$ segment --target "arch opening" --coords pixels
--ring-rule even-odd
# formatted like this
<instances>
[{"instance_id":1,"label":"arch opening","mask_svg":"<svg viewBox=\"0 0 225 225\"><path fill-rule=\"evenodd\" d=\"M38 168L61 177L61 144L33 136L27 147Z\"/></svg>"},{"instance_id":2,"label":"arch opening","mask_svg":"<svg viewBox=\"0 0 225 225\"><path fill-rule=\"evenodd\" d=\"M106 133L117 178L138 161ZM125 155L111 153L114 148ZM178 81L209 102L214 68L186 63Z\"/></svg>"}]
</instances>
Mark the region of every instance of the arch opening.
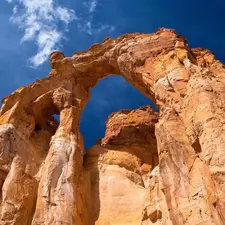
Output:
<instances>
[{"instance_id":1,"label":"arch opening","mask_svg":"<svg viewBox=\"0 0 225 225\"><path fill-rule=\"evenodd\" d=\"M35 123L34 128L34 130L31 136L32 143L35 145L36 149L40 150L42 152L46 153L49 151L50 143L52 137L56 132L59 126L60 121L59 119L59 115L60 113L56 106L53 104L50 94L48 97L44 96L36 100L36 101L33 105L32 111L34 116Z\"/></svg>"},{"instance_id":2,"label":"arch opening","mask_svg":"<svg viewBox=\"0 0 225 225\"><path fill-rule=\"evenodd\" d=\"M94 145L100 138L104 137L105 133L106 125L106 121L109 115L123 109L133 110L145 105L149 105L155 110L153 111L159 112L158 108L154 104L150 99L146 97L130 84L121 76L115 75L110 75L100 80L96 86L91 89L91 96L90 100L87 104L83 111L80 123L80 127L84 140L85 147L85 151L90 147Z\"/></svg>"},{"instance_id":3,"label":"arch opening","mask_svg":"<svg viewBox=\"0 0 225 225\"><path fill-rule=\"evenodd\" d=\"M82 216L80 224L89 224L93 225L102 221L109 221L120 220L126 216L133 219L134 224L141 220L146 221L150 219L153 222L161 218L161 214L151 216L143 214L142 207L146 203L146 211L149 203L146 200L144 196L149 194L149 185L159 187L157 182L159 174L158 166L159 162L155 132L155 125L158 121L158 109L149 98L146 97L125 80L122 76L112 75L104 78L91 90L91 99L83 111L80 126L83 135L85 146L85 151L83 167L79 182L79 202L80 208L79 215L90 215L87 217ZM129 206L120 208L119 213L115 208L115 203L120 195L120 205L126 205L127 201L135 202L135 207L131 202L132 211ZM135 193L138 195L130 195L130 193ZM110 202L106 199L111 198ZM158 188L154 188L153 192ZM133 210L135 211L135 217Z\"/></svg>"}]
</instances>

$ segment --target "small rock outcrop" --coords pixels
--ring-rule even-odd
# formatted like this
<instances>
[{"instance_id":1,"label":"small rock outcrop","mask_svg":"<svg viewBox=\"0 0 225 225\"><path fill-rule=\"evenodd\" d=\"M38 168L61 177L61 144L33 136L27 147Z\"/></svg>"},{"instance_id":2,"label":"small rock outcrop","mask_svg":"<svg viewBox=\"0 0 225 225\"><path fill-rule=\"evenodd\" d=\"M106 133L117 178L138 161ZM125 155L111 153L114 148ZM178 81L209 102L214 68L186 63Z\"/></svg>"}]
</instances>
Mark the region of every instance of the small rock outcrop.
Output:
<instances>
[{"instance_id":1,"label":"small rock outcrop","mask_svg":"<svg viewBox=\"0 0 225 225\"><path fill-rule=\"evenodd\" d=\"M3 99L0 115L0 225L37 225L41 224L70 225L123 225L127 224L140 225L149 225L153 224L170 225L196 224L201 225L225 225L225 90L225 66L209 51L201 48L191 49L184 37L169 29L161 28L152 34L127 34L115 39L107 38L100 44L96 44L86 51L76 53L71 57L66 57L60 52L52 52L50 59L52 70L48 76L25 87L22 87ZM111 74L122 75L127 81L155 103L161 113L156 113L149 107L142 107L136 110L122 110L108 117L105 136L84 154L83 139L78 125L84 108L90 97L90 91L99 80ZM55 115L59 115L59 122L55 119Z\"/></svg>"}]
</instances>

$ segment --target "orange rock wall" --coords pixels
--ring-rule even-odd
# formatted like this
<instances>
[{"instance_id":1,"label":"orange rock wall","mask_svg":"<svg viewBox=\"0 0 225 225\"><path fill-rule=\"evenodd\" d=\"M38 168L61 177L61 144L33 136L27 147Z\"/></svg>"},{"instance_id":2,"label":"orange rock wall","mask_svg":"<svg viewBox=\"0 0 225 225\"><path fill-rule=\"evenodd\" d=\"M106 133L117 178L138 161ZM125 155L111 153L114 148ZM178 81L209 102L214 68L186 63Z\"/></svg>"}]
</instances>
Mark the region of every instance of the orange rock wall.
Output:
<instances>
[{"instance_id":1,"label":"orange rock wall","mask_svg":"<svg viewBox=\"0 0 225 225\"><path fill-rule=\"evenodd\" d=\"M190 49L185 39L172 30L162 28L151 34L127 34L115 39L107 38L100 44L96 44L86 51L76 53L71 57L65 57L61 52L53 52L50 58L52 69L49 76L26 87L22 87L3 99L0 115L0 224L32 225L45 224L109 225L130 224L140 225L157 224L210 224L225 224L225 131L224 127L225 121L225 69L223 64L217 60L211 52L201 48ZM79 129L79 122L82 111L90 96L90 89L96 85L98 81L111 74L119 74L157 105L160 111L159 116L146 106L132 112L124 110L109 116L105 137L83 157L83 141ZM53 114L60 114L60 124L54 119Z\"/></svg>"}]
</instances>

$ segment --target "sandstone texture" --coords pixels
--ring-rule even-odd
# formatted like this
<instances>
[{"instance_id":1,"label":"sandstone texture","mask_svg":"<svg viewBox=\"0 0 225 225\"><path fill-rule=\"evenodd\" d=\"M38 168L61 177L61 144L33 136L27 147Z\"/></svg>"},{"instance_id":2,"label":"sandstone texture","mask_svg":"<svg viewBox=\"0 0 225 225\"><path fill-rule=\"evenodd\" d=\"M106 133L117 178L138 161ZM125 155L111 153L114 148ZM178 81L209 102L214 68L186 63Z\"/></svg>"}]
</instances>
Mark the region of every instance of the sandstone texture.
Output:
<instances>
[{"instance_id":1,"label":"sandstone texture","mask_svg":"<svg viewBox=\"0 0 225 225\"><path fill-rule=\"evenodd\" d=\"M76 53L71 57L66 57L60 52L52 52L50 59L52 70L48 76L25 87L22 87L3 99L0 115L0 225L6 225L123 225L149 225L153 224L168 225L172 224L177 225L221 225L225 224L225 67L220 61L216 60L212 52L201 48L191 49L184 37L169 29L161 28L152 34L127 34L115 39L109 38L85 51ZM106 123L106 135L84 154L84 147L79 125L81 114L90 97L90 92L99 80L111 74L122 75L127 81L155 103L159 110L158 114L150 107L144 106L136 110L122 110L110 115ZM59 115L60 123L55 119L55 115Z\"/></svg>"},{"instance_id":2,"label":"sandstone texture","mask_svg":"<svg viewBox=\"0 0 225 225\"><path fill-rule=\"evenodd\" d=\"M142 221L146 220L144 211L151 202L150 199L151 191L149 186L151 182L150 177L150 173L158 168L158 158L156 140L154 132L155 124L159 116L149 107L143 107L135 111L122 110L110 116L107 121L106 136L97 144L88 150L85 156L83 170L81 174L79 185L79 189L81 208L79 215L82 220L77 224L121 224L125 225L146 224ZM156 209L151 208L154 214ZM87 218L85 215L89 215Z\"/></svg>"}]
</instances>

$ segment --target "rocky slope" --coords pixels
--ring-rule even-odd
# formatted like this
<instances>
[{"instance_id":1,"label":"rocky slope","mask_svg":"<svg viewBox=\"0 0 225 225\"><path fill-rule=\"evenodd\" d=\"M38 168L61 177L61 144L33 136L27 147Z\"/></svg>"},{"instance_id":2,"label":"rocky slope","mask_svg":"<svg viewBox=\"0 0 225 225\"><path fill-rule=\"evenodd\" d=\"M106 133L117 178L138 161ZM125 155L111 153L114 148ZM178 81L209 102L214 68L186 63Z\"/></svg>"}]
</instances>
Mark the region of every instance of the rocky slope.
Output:
<instances>
[{"instance_id":1,"label":"rocky slope","mask_svg":"<svg viewBox=\"0 0 225 225\"><path fill-rule=\"evenodd\" d=\"M53 52L50 58L52 69L49 76L26 87L22 87L3 99L0 115L0 224L5 225L36 225L40 224L115 225L133 224L137 225L160 224L207 224L225 224L225 71L224 65L216 59L210 51L203 49L190 49L185 39L172 30L162 28L151 34L127 34L115 39L107 38L100 44L96 44L86 51L76 53L71 57L65 57L61 52ZM111 74L119 74L156 104L160 110L159 116L146 106L135 111L123 110L110 116L107 122L106 135L83 156L83 140L79 128L79 122L82 111L90 96L90 89L96 85L97 81ZM59 124L54 118L55 113L60 115Z\"/></svg>"}]
</instances>

